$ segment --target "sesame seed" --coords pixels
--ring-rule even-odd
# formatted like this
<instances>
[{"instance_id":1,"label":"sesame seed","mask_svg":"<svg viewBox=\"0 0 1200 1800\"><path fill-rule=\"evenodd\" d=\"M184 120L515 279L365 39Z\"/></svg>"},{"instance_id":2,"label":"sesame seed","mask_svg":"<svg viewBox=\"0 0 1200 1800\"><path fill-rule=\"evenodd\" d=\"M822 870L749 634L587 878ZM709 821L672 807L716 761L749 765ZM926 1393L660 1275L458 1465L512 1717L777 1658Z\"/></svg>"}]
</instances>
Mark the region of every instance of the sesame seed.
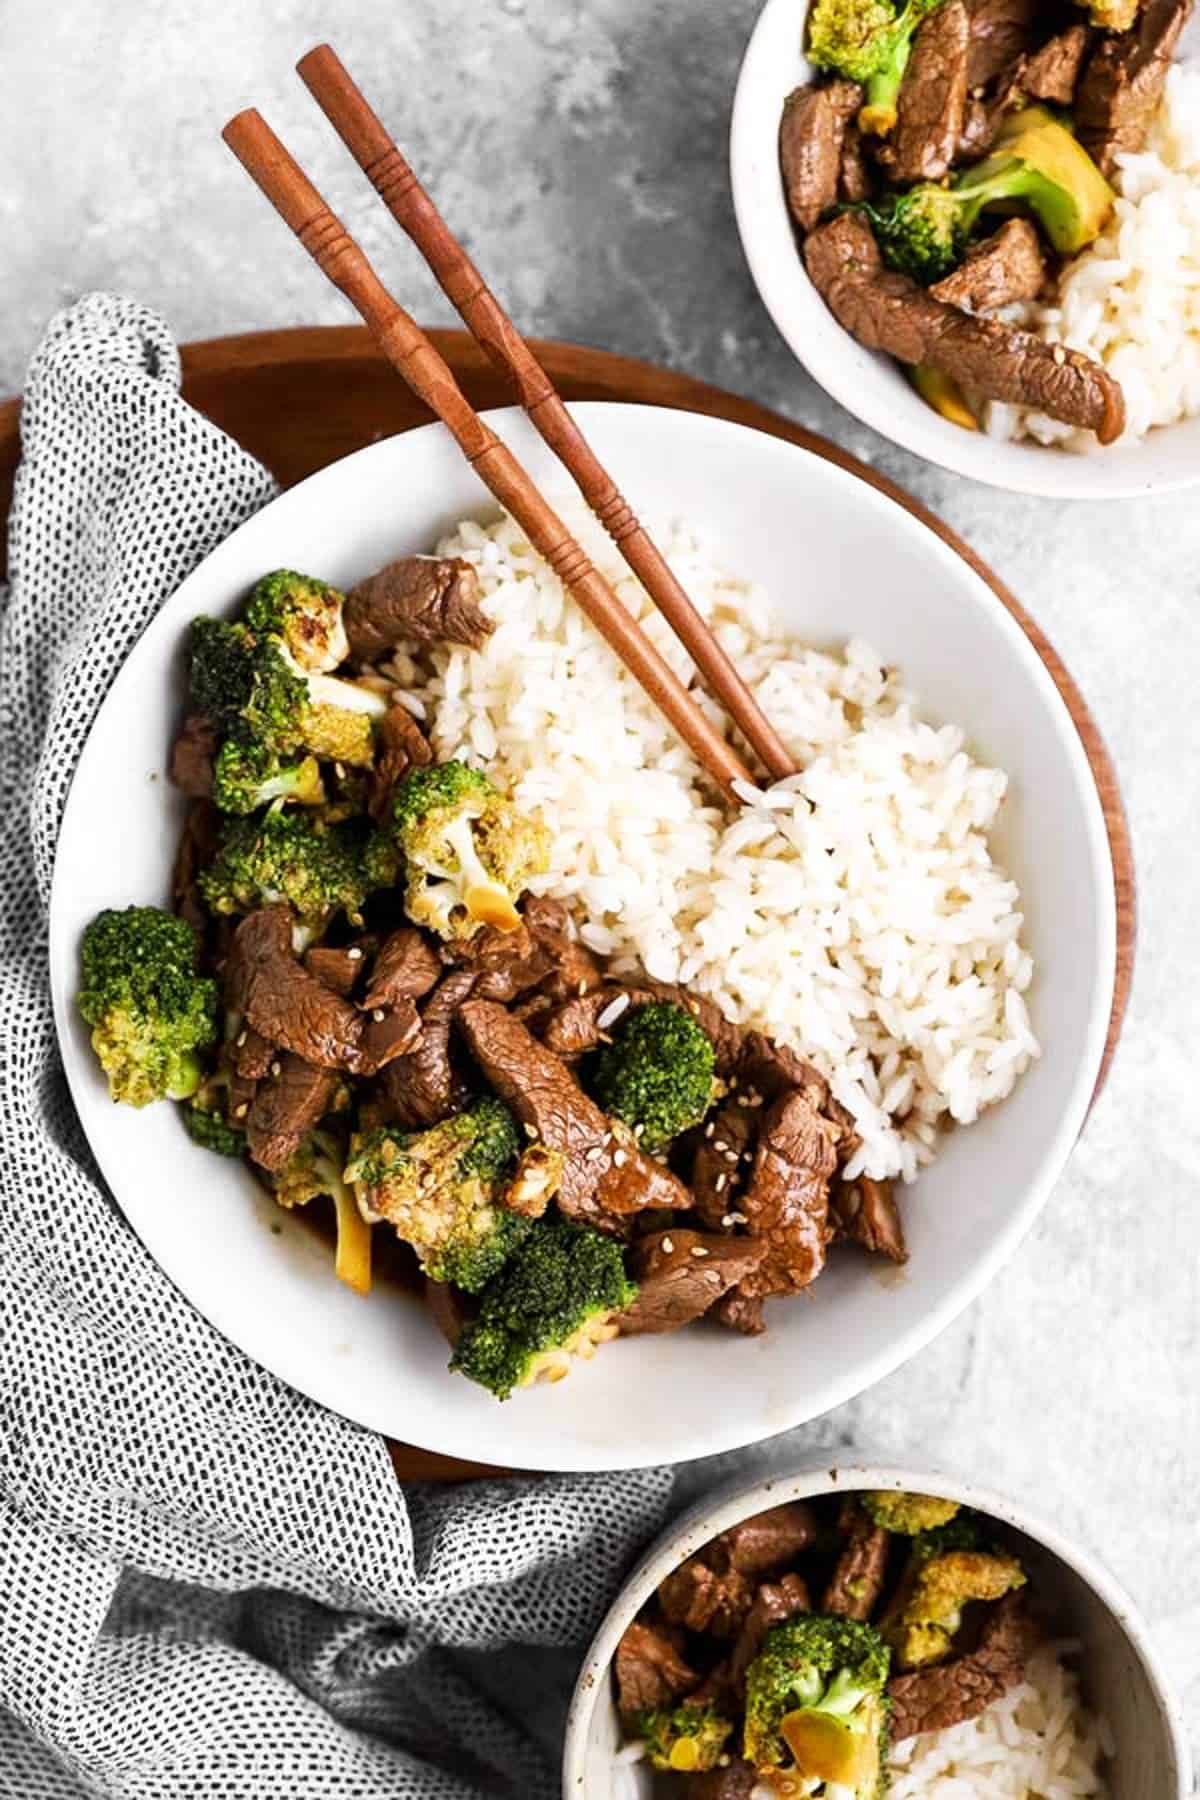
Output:
<instances>
[{"instance_id":1,"label":"sesame seed","mask_svg":"<svg viewBox=\"0 0 1200 1800\"><path fill-rule=\"evenodd\" d=\"M345 774L345 767L340 761L335 763L335 774L339 780L344 778Z\"/></svg>"},{"instance_id":2,"label":"sesame seed","mask_svg":"<svg viewBox=\"0 0 1200 1800\"><path fill-rule=\"evenodd\" d=\"M694 1258L703 1259L709 1256L709 1250L704 1246L697 1245L692 1247L691 1254Z\"/></svg>"},{"instance_id":3,"label":"sesame seed","mask_svg":"<svg viewBox=\"0 0 1200 1800\"><path fill-rule=\"evenodd\" d=\"M728 1151L729 1147L728 1143L724 1140L715 1139L713 1142L713 1147L715 1151L724 1153Z\"/></svg>"},{"instance_id":4,"label":"sesame seed","mask_svg":"<svg viewBox=\"0 0 1200 1800\"><path fill-rule=\"evenodd\" d=\"M661 1246L664 1253L669 1254L673 1253L674 1249L674 1241L669 1236L663 1238Z\"/></svg>"},{"instance_id":5,"label":"sesame seed","mask_svg":"<svg viewBox=\"0 0 1200 1800\"><path fill-rule=\"evenodd\" d=\"M273 1061L270 1067L270 1072L273 1077L278 1077L281 1072L281 1064L277 1061Z\"/></svg>"},{"instance_id":6,"label":"sesame seed","mask_svg":"<svg viewBox=\"0 0 1200 1800\"><path fill-rule=\"evenodd\" d=\"M640 1123L634 1127L634 1136L639 1139L642 1137L644 1130L644 1125Z\"/></svg>"},{"instance_id":7,"label":"sesame seed","mask_svg":"<svg viewBox=\"0 0 1200 1800\"><path fill-rule=\"evenodd\" d=\"M375 1008L372 1013L372 1018L374 1022L379 1023L383 1022L385 1015L383 1008Z\"/></svg>"},{"instance_id":8,"label":"sesame seed","mask_svg":"<svg viewBox=\"0 0 1200 1800\"><path fill-rule=\"evenodd\" d=\"M737 1211L733 1211L727 1216L733 1225L743 1225L748 1223L748 1217L743 1212Z\"/></svg>"},{"instance_id":9,"label":"sesame seed","mask_svg":"<svg viewBox=\"0 0 1200 1800\"><path fill-rule=\"evenodd\" d=\"M349 959L353 961L361 960L363 956L363 952L361 948L356 946L351 946L348 950L347 954Z\"/></svg>"},{"instance_id":10,"label":"sesame seed","mask_svg":"<svg viewBox=\"0 0 1200 1800\"><path fill-rule=\"evenodd\" d=\"M1065 349L1060 345L1056 345L1053 350L1053 360L1059 366L1063 366L1067 359Z\"/></svg>"},{"instance_id":11,"label":"sesame seed","mask_svg":"<svg viewBox=\"0 0 1200 1800\"><path fill-rule=\"evenodd\" d=\"M613 1158L614 1164L619 1167L624 1166L628 1160L627 1154L624 1149L618 1148L615 1152Z\"/></svg>"},{"instance_id":12,"label":"sesame seed","mask_svg":"<svg viewBox=\"0 0 1200 1800\"><path fill-rule=\"evenodd\" d=\"M717 1176L715 1183L715 1193L720 1194L728 1184L728 1177L727 1173L723 1172Z\"/></svg>"},{"instance_id":13,"label":"sesame seed","mask_svg":"<svg viewBox=\"0 0 1200 1800\"><path fill-rule=\"evenodd\" d=\"M709 1122L705 1127L704 1132L704 1136L706 1140L712 1139L715 1130L715 1126L714 1122Z\"/></svg>"},{"instance_id":14,"label":"sesame seed","mask_svg":"<svg viewBox=\"0 0 1200 1800\"><path fill-rule=\"evenodd\" d=\"M702 1272L707 1282L716 1287L720 1287L724 1284L719 1270L713 1269Z\"/></svg>"},{"instance_id":15,"label":"sesame seed","mask_svg":"<svg viewBox=\"0 0 1200 1800\"><path fill-rule=\"evenodd\" d=\"M238 1036L236 1040L236 1044L240 1049L246 1042L248 1033L244 1028Z\"/></svg>"},{"instance_id":16,"label":"sesame seed","mask_svg":"<svg viewBox=\"0 0 1200 1800\"><path fill-rule=\"evenodd\" d=\"M529 1122L525 1122L523 1128L527 1137L532 1140L536 1140L539 1135L537 1127Z\"/></svg>"},{"instance_id":17,"label":"sesame seed","mask_svg":"<svg viewBox=\"0 0 1200 1800\"><path fill-rule=\"evenodd\" d=\"M235 1108L235 1116L239 1118L244 1117L249 1110L248 1103L243 1103Z\"/></svg>"}]
</instances>

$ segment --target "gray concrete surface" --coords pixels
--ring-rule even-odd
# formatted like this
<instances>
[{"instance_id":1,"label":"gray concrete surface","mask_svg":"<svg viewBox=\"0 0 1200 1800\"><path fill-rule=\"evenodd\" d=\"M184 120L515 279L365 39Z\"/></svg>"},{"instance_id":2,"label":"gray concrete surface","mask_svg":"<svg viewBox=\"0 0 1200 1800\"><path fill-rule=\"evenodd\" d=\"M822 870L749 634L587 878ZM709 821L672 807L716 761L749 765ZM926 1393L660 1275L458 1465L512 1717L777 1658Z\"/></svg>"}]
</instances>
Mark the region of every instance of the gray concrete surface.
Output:
<instances>
[{"instance_id":1,"label":"gray concrete surface","mask_svg":"<svg viewBox=\"0 0 1200 1800\"><path fill-rule=\"evenodd\" d=\"M802 1436L830 1446L864 1443L925 1454L1031 1498L1098 1549L1145 1608L1173 1665L1200 1749L1200 1269L1195 1247L1200 1176L1197 780L1200 776L1200 511L1194 498L1116 506L1047 504L995 493L925 467L872 435L815 390L777 338L749 282L734 232L724 146L734 77L757 0L410 0L405 6L307 0L207 4L8 0L0 11L0 61L9 100L0 115L0 224L4 225L0 389L14 391L46 316L88 287L120 288L160 308L182 339L272 325L345 319L343 307L271 220L219 141L219 125L242 104L258 103L308 162L413 310L427 322L451 322L447 308L390 227L290 72L296 57L322 36L333 36L525 329L652 358L747 393L829 434L918 492L988 559L1046 628L1082 684L1116 757L1132 819L1141 885L1141 948L1133 1007L1113 1079L1039 1228L984 1299L909 1368ZM714 1471L687 1471L689 1490Z\"/></svg>"}]
</instances>

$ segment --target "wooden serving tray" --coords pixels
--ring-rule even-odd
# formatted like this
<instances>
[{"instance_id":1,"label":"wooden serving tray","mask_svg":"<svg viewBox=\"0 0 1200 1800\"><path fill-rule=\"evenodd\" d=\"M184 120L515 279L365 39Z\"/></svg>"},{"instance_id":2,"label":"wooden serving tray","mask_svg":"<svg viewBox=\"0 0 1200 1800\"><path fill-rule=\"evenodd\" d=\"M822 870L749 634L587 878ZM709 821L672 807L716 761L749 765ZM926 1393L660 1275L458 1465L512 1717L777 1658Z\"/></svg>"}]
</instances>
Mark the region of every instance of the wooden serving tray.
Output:
<instances>
[{"instance_id":1,"label":"wooden serving tray","mask_svg":"<svg viewBox=\"0 0 1200 1800\"><path fill-rule=\"evenodd\" d=\"M429 422L430 416L376 351L365 328L340 326L255 333L198 343L182 348L184 397L265 464L285 488L366 444ZM1010 591L954 532L903 490L835 445L752 401L655 366L586 347L543 341L534 350L567 401L597 399L665 406L728 419L800 445L881 491L932 530L986 582L1024 630L1057 686L1079 731L1101 798L1112 852L1117 909L1117 966L1112 1015L1097 1094L1104 1083L1123 1023L1132 978L1137 926L1135 874L1127 823L1113 764L1082 695L1053 647ZM511 391L468 334L454 329L429 332L477 410L512 403ZM400 1479L460 1480L497 1471L399 1444L388 1447ZM6 521L19 454L19 401L0 403L0 516ZM4 572L5 542L0 538L0 575Z\"/></svg>"}]
</instances>

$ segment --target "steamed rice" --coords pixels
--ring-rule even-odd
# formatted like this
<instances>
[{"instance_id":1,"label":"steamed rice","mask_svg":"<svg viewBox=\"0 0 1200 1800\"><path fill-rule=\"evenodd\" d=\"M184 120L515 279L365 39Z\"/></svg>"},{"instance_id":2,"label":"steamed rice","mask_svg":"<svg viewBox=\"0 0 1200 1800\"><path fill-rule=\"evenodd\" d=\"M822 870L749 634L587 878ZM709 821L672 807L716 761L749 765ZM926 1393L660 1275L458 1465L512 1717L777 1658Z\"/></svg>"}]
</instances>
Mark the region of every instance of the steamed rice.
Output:
<instances>
[{"instance_id":1,"label":"steamed rice","mask_svg":"<svg viewBox=\"0 0 1200 1800\"><path fill-rule=\"evenodd\" d=\"M1177 64L1169 74L1165 97L1143 152L1121 156L1114 216L1101 238L1068 265L1053 301L1006 310L1005 317L1030 329L1050 343L1066 345L1100 362L1124 389L1128 413L1126 441L1138 440L1153 428L1200 414L1200 63ZM1003 438L1026 437L1076 450L1096 449L1096 437L1028 410L993 402L985 411L988 432Z\"/></svg>"},{"instance_id":2,"label":"steamed rice","mask_svg":"<svg viewBox=\"0 0 1200 1800\"><path fill-rule=\"evenodd\" d=\"M552 871L538 886L572 904L588 945L662 981L681 981L714 998L735 1020L764 1028L813 1059L853 1115L864 1143L847 1172L910 1178L934 1155L939 1129L950 1119L966 1124L1008 1093L1038 1050L1024 999L1033 974L1015 885L990 859L987 835L1005 798L1006 776L971 759L958 726L924 723L899 678L864 643L850 642L841 656L822 655L780 635L764 591L723 573L687 529L659 535L672 565L805 770L765 792L748 789L744 809L731 819L704 793L693 758L508 517L486 526L465 520L438 547L475 564L495 630L482 652L442 646L425 667L399 654L393 669L430 731L439 757L463 755L483 765L552 831ZM692 676L689 660L589 515L572 513L573 529L683 678Z\"/></svg>"}]
</instances>

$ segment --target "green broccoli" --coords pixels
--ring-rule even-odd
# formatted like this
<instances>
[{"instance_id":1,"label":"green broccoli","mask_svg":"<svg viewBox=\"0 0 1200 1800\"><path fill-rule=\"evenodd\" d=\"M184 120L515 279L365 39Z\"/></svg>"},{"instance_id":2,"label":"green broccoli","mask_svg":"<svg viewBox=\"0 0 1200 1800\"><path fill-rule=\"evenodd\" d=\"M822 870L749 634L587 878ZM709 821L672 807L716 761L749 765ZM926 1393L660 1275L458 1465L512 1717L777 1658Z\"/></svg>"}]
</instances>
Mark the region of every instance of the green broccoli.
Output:
<instances>
[{"instance_id":1,"label":"green broccoli","mask_svg":"<svg viewBox=\"0 0 1200 1800\"><path fill-rule=\"evenodd\" d=\"M1041 107L1029 107L1011 117L1003 126L994 155L945 186L927 182L859 208L872 224L883 257L889 266L926 285L944 277L961 263L982 211L998 204L1011 211L1025 205L1036 215L1057 252L1074 255L1097 238L1113 206L1113 193L1092 159L1066 126Z\"/></svg>"},{"instance_id":2,"label":"green broccoli","mask_svg":"<svg viewBox=\"0 0 1200 1800\"><path fill-rule=\"evenodd\" d=\"M196 972L197 942L189 924L158 908L132 906L120 911L104 910L86 927L81 944L81 976L77 1002L81 1015L92 1028L91 1044L107 1077L112 1099L139 1107L163 1098L186 1099L195 1092L203 1075L198 1054L216 1039L216 984Z\"/></svg>"},{"instance_id":3,"label":"green broccoli","mask_svg":"<svg viewBox=\"0 0 1200 1800\"><path fill-rule=\"evenodd\" d=\"M901 1667L916 1668L939 1662L949 1654L962 1623L963 1608L972 1601L994 1601L1024 1585L1026 1578L1018 1561L1003 1552L981 1547L981 1535L975 1519L959 1515L944 1525L914 1536L907 1565L879 1627Z\"/></svg>"},{"instance_id":4,"label":"green broccoli","mask_svg":"<svg viewBox=\"0 0 1200 1800\"><path fill-rule=\"evenodd\" d=\"M530 1234L484 1291L477 1319L465 1329L449 1366L503 1398L543 1377L556 1381L569 1373L572 1354L591 1358L597 1344L614 1338L619 1330L614 1317L633 1302L638 1288L626 1277L621 1246L613 1239L557 1218L532 1222Z\"/></svg>"},{"instance_id":5,"label":"green broccoli","mask_svg":"<svg viewBox=\"0 0 1200 1800\"><path fill-rule=\"evenodd\" d=\"M428 1130L407 1134L383 1126L357 1142L345 1175L354 1186L364 1217L387 1220L403 1240L413 1245L428 1277L476 1293L498 1272L531 1229L531 1220L502 1206L502 1190L518 1159L519 1139L514 1117L502 1103L490 1096Z\"/></svg>"},{"instance_id":6,"label":"green broccoli","mask_svg":"<svg viewBox=\"0 0 1200 1800\"><path fill-rule=\"evenodd\" d=\"M886 135L896 124L898 95L911 54L913 39L925 17L942 4L942 0L910 0L898 8L888 0L816 0L809 22L808 58L815 66L835 72L866 86L866 101L857 121L867 134Z\"/></svg>"},{"instance_id":7,"label":"green broccoli","mask_svg":"<svg viewBox=\"0 0 1200 1800\"><path fill-rule=\"evenodd\" d=\"M245 611L245 622L257 636L281 639L292 662L301 670L330 673L350 657L350 648L343 622L344 595L322 580L282 568L262 577L255 586Z\"/></svg>"},{"instance_id":8,"label":"green broccoli","mask_svg":"<svg viewBox=\"0 0 1200 1800\"><path fill-rule=\"evenodd\" d=\"M302 1143L282 1169L269 1177L278 1204L288 1210L328 1195L335 1203L337 1234L335 1269L336 1276L361 1295L369 1292L371 1284L371 1225L362 1215L343 1173L344 1154L336 1138L326 1131L317 1129Z\"/></svg>"},{"instance_id":9,"label":"green broccoli","mask_svg":"<svg viewBox=\"0 0 1200 1800\"><path fill-rule=\"evenodd\" d=\"M213 800L221 811L244 816L276 800L291 800L303 805L316 806L324 803L325 791L316 757L309 755L287 760L257 742L247 742L231 737L221 747L214 764Z\"/></svg>"},{"instance_id":10,"label":"green broccoli","mask_svg":"<svg viewBox=\"0 0 1200 1800\"><path fill-rule=\"evenodd\" d=\"M467 938L486 923L504 930L515 930L520 922L515 903L533 877L548 868L548 836L544 828L518 811L483 774L457 761L411 771L395 788L390 837L406 861L406 910L410 918L447 938Z\"/></svg>"},{"instance_id":11,"label":"green broccoli","mask_svg":"<svg viewBox=\"0 0 1200 1800\"><path fill-rule=\"evenodd\" d=\"M217 1154L232 1158L240 1157L247 1146L244 1133L230 1125L220 1110L198 1104L194 1100L183 1108L185 1126L189 1135L196 1144Z\"/></svg>"},{"instance_id":12,"label":"green broccoli","mask_svg":"<svg viewBox=\"0 0 1200 1800\"><path fill-rule=\"evenodd\" d=\"M278 802L265 815L227 820L214 862L197 877L201 893L210 910L219 915L243 914L280 899L289 902L303 925L319 930L340 909L352 923L359 925L367 887L358 834L348 826L327 827L305 811L285 810Z\"/></svg>"},{"instance_id":13,"label":"green broccoli","mask_svg":"<svg viewBox=\"0 0 1200 1800\"><path fill-rule=\"evenodd\" d=\"M710 1704L685 1703L673 1708L646 1709L634 1716L634 1728L645 1743L648 1760L656 1770L690 1773L708 1772L717 1766L727 1741L734 1729L733 1723Z\"/></svg>"},{"instance_id":14,"label":"green broccoli","mask_svg":"<svg viewBox=\"0 0 1200 1800\"><path fill-rule=\"evenodd\" d=\"M865 1492L859 1496L862 1506L877 1526L891 1533L913 1537L943 1526L953 1520L960 1511L960 1503L926 1495L886 1490Z\"/></svg>"},{"instance_id":15,"label":"green broccoli","mask_svg":"<svg viewBox=\"0 0 1200 1800\"><path fill-rule=\"evenodd\" d=\"M768 1631L760 1651L747 1670L743 1755L762 1774L785 1768L810 1781L822 1781L848 1790L855 1800L874 1800L885 1791L889 1704L886 1693L890 1664L889 1649L874 1627L841 1617L806 1615Z\"/></svg>"},{"instance_id":16,"label":"green broccoli","mask_svg":"<svg viewBox=\"0 0 1200 1800\"><path fill-rule=\"evenodd\" d=\"M637 1132L643 1145L650 1151L662 1151L677 1135L702 1121L714 1097L715 1054L711 1040L688 1011L672 1003L656 1002L626 1013L612 1030L612 1041L594 1053L586 1073L589 1086L598 1103Z\"/></svg>"}]
</instances>

